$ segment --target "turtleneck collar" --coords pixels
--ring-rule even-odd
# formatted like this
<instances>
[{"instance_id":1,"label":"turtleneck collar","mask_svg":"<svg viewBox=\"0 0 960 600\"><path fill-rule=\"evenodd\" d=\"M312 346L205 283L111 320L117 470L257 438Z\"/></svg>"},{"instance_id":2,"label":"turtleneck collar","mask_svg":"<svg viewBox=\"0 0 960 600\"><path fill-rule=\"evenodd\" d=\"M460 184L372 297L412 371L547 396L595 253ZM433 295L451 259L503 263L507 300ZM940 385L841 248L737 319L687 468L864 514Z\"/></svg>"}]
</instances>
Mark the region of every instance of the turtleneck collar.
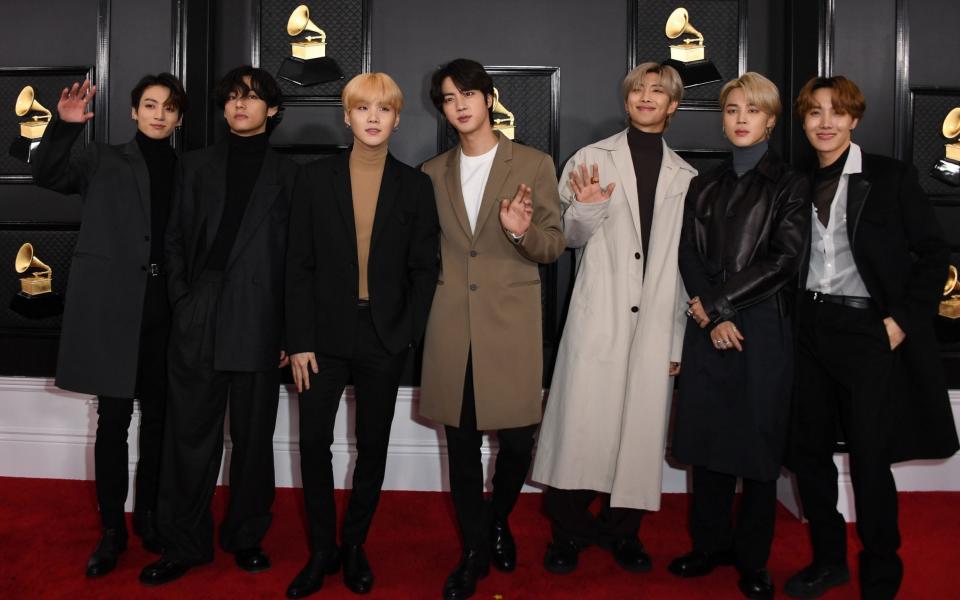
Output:
<instances>
[{"instance_id":1,"label":"turtleneck collar","mask_svg":"<svg viewBox=\"0 0 960 600\"><path fill-rule=\"evenodd\" d=\"M816 179L820 180L836 178L839 178L847 161L850 151L851 143L846 149L840 157L828 166L817 168L815 175Z\"/></svg>"},{"instance_id":2,"label":"turtleneck collar","mask_svg":"<svg viewBox=\"0 0 960 600\"><path fill-rule=\"evenodd\" d=\"M376 147L372 147L355 140L350 153L350 162L355 165L363 167L381 167L385 162L388 151L388 145L384 143Z\"/></svg>"},{"instance_id":3,"label":"turtleneck collar","mask_svg":"<svg viewBox=\"0 0 960 600\"><path fill-rule=\"evenodd\" d=\"M738 177L741 177L750 170L754 169L764 155L768 150L768 140L763 140L753 145L746 147L742 147L734 146L732 154L733 164L733 168Z\"/></svg>"},{"instance_id":4,"label":"turtleneck collar","mask_svg":"<svg viewBox=\"0 0 960 600\"><path fill-rule=\"evenodd\" d=\"M269 135L266 132L251 136L242 136L231 133L228 136L228 144L231 152L236 152L244 154L261 154L265 152L267 148Z\"/></svg>"},{"instance_id":5,"label":"turtleneck collar","mask_svg":"<svg viewBox=\"0 0 960 600\"><path fill-rule=\"evenodd\" d=\"M157 139L150 138L138 130L136 133L135 139L141 152L145 158L150 157L173 155L175 154L169 142L169 138Z\"/></svg>"},{"instance_id":6,"label":"turtleneck collar","mask_svg":"<svg viewBox=\"0 0 960 600\"><path fill-rule=\"evenodd\" d=\"M640 150L655 150L662 146L662 132L654 133L644 132L632 126L628 130L627 136L629 145L633 148Z\"/></svg>"}]
</instances>

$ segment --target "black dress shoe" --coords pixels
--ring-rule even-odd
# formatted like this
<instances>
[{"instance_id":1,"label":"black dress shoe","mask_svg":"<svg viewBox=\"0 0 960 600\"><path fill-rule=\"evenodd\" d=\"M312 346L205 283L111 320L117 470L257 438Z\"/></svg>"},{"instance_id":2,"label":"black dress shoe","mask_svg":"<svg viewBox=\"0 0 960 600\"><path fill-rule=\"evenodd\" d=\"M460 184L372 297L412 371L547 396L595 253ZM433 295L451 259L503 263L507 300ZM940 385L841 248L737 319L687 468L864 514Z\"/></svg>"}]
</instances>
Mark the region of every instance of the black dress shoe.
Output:
<instances>
[{"instance_id":1,"label":"black dress shoe","mask_svg":"<svg viewBox=\"0 0 960 600\"><path fill-rule=\"evenodd\" d=\"M788 596L801 599L812 599L820 597L829 589L849 582L850 578L849 568L845 565L823 565L811 564L788 579L784 586L784 591Z\"/></svg>"},{"instance_id":2,"label":"black dress shoe","mask_svg":"<svg viewBox=\"0 0 960 600\"><path fill-rule=\"evenodd\" d=\"M310 595L320 590L323 585L324 575L336 574L340 567L340 561L338 553L334 551L312 553L305 566L291 582L286 591L286 597L293 599L302 598Z\"/></svg>"},{"instance_id":3,"label":"black dress shoe","mask_svg":"<svg viewBox=\"0 0 960 600\"><path fill-rule=\"evenodd\" d=\"M630 572L640 573L650 571L652 567L652 563L650 557L644 550L643 546L640 541L634 538L627 538L616 541L612 544L610 548L616 562L624 569Z\"/></svg>"},{"instance_id":4,"label":"black dress shoe","mask_svg":"<svg viewBox=\"0 0 960 600\"><path fill-rule=\"evenodd\" d=\"M491 562L496 569L503 572L511 572L515 570L516 566L516 545L508 524L507 520L494 519L491 524L490 535Z\"/></svg>"},{"instance_id":5,"label":"black dress shoe","mask_svg":"<svg viewBox=\"0 0 960 600\"><path fill-rule=\"evenodd\" d=\"M708 553L695 550L689 553L675 559L669 564L668 569L671 573L679 577L688 578L705 576L714 570L717 566L733 564L733 557L732 552L726 551L727 552Z\"/></svg>"},{"instance_id":6,"label":"black dress shoe","mask_svg":"<svg viewBox=\"0 0 960 600\"><path fill-rule=\"evenodd\" d=\"M184 575L191 567L191 565L165 559L161 559L144 567L139 576L139 580L143 585L150 586L159 586L173 581Z\"/></svg>"},{"instance_id":7,"label":"black dress shoe","mask_svg":"<svg viewBox=\"0 0 960 600\"><path fill-rule=\"evenodd\" d=\"M489 575L489 558L485 553L479 550L467 550L463 554L460 562L451 574L446 579L443 591L444 600L461 600L472 597L475 592L477 581Z\"/></svg>"},{"instance_id":8,"label":"black dress shoe","mask_svg":"<svg viewBox=\"0 0 960 600\"><path fill-rule=\"evenodd\" d=\"M347 588L354 593L362 595L371 591L374 581L374 575L364 552L362 545L343 545L341 549L341 555L343 570L343 579Z\"/></svg>"},{"instance_id":9,"label":"black dress shoe","mask_svg":"<svg viewBox=\"0 0 960 600\"><path fill-rule=\"evenodd\" d=\"M264 553L260 547L255 547L236 551L234 556L236 564L242 569L250 573L257 573L265 571L271 567L271 563L269 557Z\"/></svg>"},{"instance_id":10,"label":"black dress shoe","mask_svg":"<svg viewBox=\"0 0 960 600\"><path fill-rule=\"evenodd\" d=\"M119 555L125 551L127 544L127 532L117 529L104 529L100 541L88 561L86 567L86 577L100 577L112 571L116 566Z\"/></svg>"},{"instance_id":11,"label":"black dress shoe","mask_svg":"<svg viewBox=\"0 0 960 600\"><path fill-rule=\"evenodd\" d=\"M544 557L544 568L548 571L555 574L565 574L573 572L577 567L580 548L578 544L571 540L559 540L555 539L548 546L547 550Z\"/></svg>"},{"instance_id":12,"label":"black dress shoe","mask_svg":"<svg viewBox=\"0 0 960 600\"><path fill-rule=\"evenodd\" d=\"M758 600L771 600L774 596L774 587L768 572L764 569L748 571L740 571L740 577L738 581L738 586L742 594L747 598Z\"/></svg>"},{"instance_id":13,"label":"black dress shoe","mask_svg":"<svg viewBox=\"0 0 960 600\"><path fill-rule=\"evenodd\" d=\"M157 525L157 516L155 511L151 510L134 511L132 521L134 534L141 538L142 547L149 552L156 554L162 554L163 549Z\"/></svg>"}]
</instances>

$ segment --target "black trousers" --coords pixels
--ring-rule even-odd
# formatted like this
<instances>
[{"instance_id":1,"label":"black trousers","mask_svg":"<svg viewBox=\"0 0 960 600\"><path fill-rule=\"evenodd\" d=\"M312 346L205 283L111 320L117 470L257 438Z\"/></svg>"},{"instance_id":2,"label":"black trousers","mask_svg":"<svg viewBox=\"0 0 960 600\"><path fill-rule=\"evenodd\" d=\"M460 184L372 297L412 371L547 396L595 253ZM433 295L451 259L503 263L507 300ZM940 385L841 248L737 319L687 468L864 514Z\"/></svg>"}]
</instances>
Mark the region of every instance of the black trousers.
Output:
<instances>
[{"instance_id":1,"label":"black trousers","mask_svg":"<svg viewBox=\"0 0 960 600\"><path fill-rule=\"evenodd\" d=\"M472 366L472 355L468 355L459 427L445 426L448 454L448 467L451 492L464 549L487 551L489 544L486 528L491 519L506 520L518 499L530 467L536 424L514 428L501 429L497 431L498 449L493 480L493 491L488 511L484 501L484 479L481 459L482 431L477 431L475 399Z\"/></svg>"},{"instance_id":2,"label":"black trousers","mask_svg":"<svg viewBox=\"0 0 960 600\"><path fill-rule=\"evenodd\" d=\"M167 308L166 290L161 277L150 277L147 282L140 336L135 396L139 401L141 414L138 438L138 458L135 482L135 514L156 511L166 391L166 358L169 329L169 312ZM97 409L98 419L94 452L94 462L97 498L103 527L125 531L124 506L127 498L129 477L128 432L133 410L134 399L99 396Z\"/></svg>"},{"instance_id":3,"label":"black trousers","mask_svg":"<svg viewBox=\"0 0 960 600\"><path fill-rule=\"evenodd\" d=\"M765 567L773 540L776 512L776 480L760 481L743 478L742 493L734 526L732 518L737 476L713 471L701 466L694 466L692 473L692 500L690 516L690 527L694 550L709 553L734 551L737 568L746 571L754 571Z\"/></svg>"},{"instance_id":4,"label":"black trousers","mask_svg":"<svg viewBox=\"0 0 960 600\"><path fill-rule=\"evenodd\" d=\"M358 545L365 542L378 502L385 472L390 433L400 379L408 351L392 354L385 349L376 333L369 307L359 308L357 336L349 359L317 354L318 373L310 373L310 389L302 392L299 397L301 470L311 552L332 551L336 546L336 514L331 447L336 416L344 388L352 376L356 402L355 434L357 455L353 473L352 491L346 513L341 537L344 544Z\"/></svg>"},{"instance_id":5,"label":"black trousers","mask_svg":"<svg viewBox=\"0 0 960 600\"><path fill-rule=\"evenodd\" d=\"M608 546L619 540L637 537L643 514L643 510L610 506L610 495L592 490L573 490L548 487L544 497L544 510L551 521L553 538L557 541L572 541L583 547L594 544ZM590 512L589 507L597 496L601 497L601 507L597 516Z\"/></svg>"},{"instance_id":6,"label":"black trousers","mask_svg":"<svg viewBox=\"0 0 960 600\"><path fill-rule=\"evenodd\" d=\"M212 561L214 526L210 503L215 490L223 452L225 414L229 403L232 450L229 477L230 488L228 509L220 531L220 545L229 552L259 546L272 520L271 510L275 489L273 453L273 440L279 397L279 368L261 372L224 372L213 369L214 328L222 275L216 272L203 272L188 295L175 306L169 353L169 389L159 507L159 526L165 545L164 558L188 564L197 564Z\"/></svg>"},{"instance_id":7,"label":"black trousers","mask_svg":"<svg viewBox=\"0 0 960 600\"><path fill-rule=\"evenodd\" d=\"M897 518L897 493L886 452L890 402L887 392L898 354L890 350L881 315L873 309L857 309L806 299L798 307L797 393L792 424L791 461L796 474L804 515L809 520L815 562L822 564L846 564L846 525L836 506L838 498L837 470L833 461L838 422L842 429L849 456L857 519L856 528L864 549L859 555L861 587L865 598L893 598L902 580L902 563L897 554L900 542Z\"/></svg>"}]
</instances>

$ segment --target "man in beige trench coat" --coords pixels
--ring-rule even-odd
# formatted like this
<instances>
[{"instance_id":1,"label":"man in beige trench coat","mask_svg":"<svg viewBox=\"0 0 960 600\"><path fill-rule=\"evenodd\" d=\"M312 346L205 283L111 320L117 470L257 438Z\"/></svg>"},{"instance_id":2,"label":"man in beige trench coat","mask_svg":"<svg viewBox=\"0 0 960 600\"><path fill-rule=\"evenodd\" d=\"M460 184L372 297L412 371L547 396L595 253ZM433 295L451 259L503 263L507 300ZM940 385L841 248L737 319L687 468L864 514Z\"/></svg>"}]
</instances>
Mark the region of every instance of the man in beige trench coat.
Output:
<instances>
[{"instance_id":1,"label":"man in beige trench coat","mask_svg":"<svg viewBox=\"0 0 960 600\"><path fill-rule=\"evenodd\" d=\"M630 124L627 130L581 149L569 160L562 175L563 226L568 245L578 249L576 281L549 394L532 479L550 486L545 496L545 509L552 522L553 538L543 562L547 571L566 574L576 567L578 550L587 545L599 544L611 550L617 563L627 571L642 572L651 569L650 559L637 537L642 511L659 509L665 431L674 374L679 370L687 296L678 273L678 249L686 190L696 171L666 145L661 136L683 93L682 83L674 68L646 62L629 73L623 83L623 96ZM604 494L602 511L595 517L587 509L598 492Z\"/></svg>"},{"instance_id":2,"label":"man in beige trench coat","mask_svg":"<svg viewBox=\"0 0 960 600\"><path fill-rule=\"evenodd\" d=\"M490 562L501 571L512 571L516 564L515 545L506 521L529 471L534 431L542 416L542 344L541 293L538 264L553 262L566 247L560 227L560 205L553 159L541 152L513 142L492 129L493 82L481 64L458 58L433 74L430 97L459 134L459 145L425 163L423 169L433 181L441 230L441 271L425 335L420 404L421 415L445 425L451 491L463 543L463 558L445 582L444 598L455 600L472 596L478 580L487 574ZM480 445L484 430L497 430L499 446L490 507L484 504Z\"/></svg>"}]
</instances>

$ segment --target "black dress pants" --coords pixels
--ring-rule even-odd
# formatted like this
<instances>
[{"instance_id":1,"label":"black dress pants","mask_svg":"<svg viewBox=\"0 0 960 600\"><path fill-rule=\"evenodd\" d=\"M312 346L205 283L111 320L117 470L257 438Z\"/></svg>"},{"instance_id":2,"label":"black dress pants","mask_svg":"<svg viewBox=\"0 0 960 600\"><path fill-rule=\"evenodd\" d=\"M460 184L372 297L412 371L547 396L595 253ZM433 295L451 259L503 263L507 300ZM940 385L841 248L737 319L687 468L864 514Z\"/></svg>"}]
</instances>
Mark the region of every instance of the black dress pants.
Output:
<instances>
[{"instance_id":1,"label":"black dress pants","mask_svg":"<svg viewBox=\"0 0 960 600\"><path fill-rule=\"evenodd\" d=\"M864 598L894 598L902 578L902 563L897 554L900 542L897 518L897 493L886 451L890 421L889 413L891 405L888 393L897 360L897 351L891 351L880 313L872 309L858 309L804 299L798 309L797 393L793 418L791 460L796 475L804 516L809 520L815 563L831 565L846 564L846 523L836 508L838 497L837 471L833 459L838 421L842 429L849 456L857 520L856 526L863 548L859 556L861 586Z\"/></svg>"},{"instance_id":2,"label":"black dress pants","mask_svg":"<svg viewBox=\"0 0 960 600\"><path fill-rule=\"evenodd\" d=\"M343 391L352 376L356 403L355 435L357 456L352 478L352 491L346 513L341 537L344 544L357 545L364 543L377 506L384 477L391 428L399 384L408 351L392 354L383 346L375 330L369 306L358 308L358 327L356 339L349 358L317 355L318 374L310 373L310 389L301 392L299 398L301 471L311 552L332 551L336 546L336 513L331 448L336 417Z\"/></svg>"},{"instance_id":3,"label":"black dress pants","mask_svg":"<svg viewBox=\"0 0 960 600\"><path fill-rule=\"evenodd\" d=\"M643 510L620 507L610 507L610 494L589 490L573 490L548 487L544 497L544 510L551 521L553 538L557 541L572 541L583 547L594 544L606 547L621 539L633 539L637 537L643 514ZM590 512L589 506L599 494L601 498L601 508L596 516Z\"/></svg>"},{"instance_id":4,"label":"black dress pants","mask_svg":"<svg viewBox=\"0 0 960 600\"><path fill-rule=\"evenodd\" d=\"M489 541L486 529L491 519L506 520L518 499L527 476L532 458L533 436L538 424L497 430L498 450L493 479L493 491L488 512L484 499L484 479L481 459L482 431L477 430L475 399L472 366L472 355L468 355L459 427L445 426L448 454L448 467L451 492L464 549L488 551Z\"/></svg>"},{"instance_id":5,"label":"black dress pants","mask_svg":"<svg viewBox=\"0 0 960 600\"><path fill-rule=\"evenodd\" d=\"M166 360L169 320L165 286L161 277L148 277L140 335L135 396L140 404L139 448L135 482L135 513L156 511L166 391ZM124 507L128 492L129 469L128 444L128 431L132 416L134 399L99 396L97 409L98 419L94 453L94 462L97 498L103 527L125 531Z\"/></svg>"},{"instance_id":6,"label":"black dress pants","mask_svg":"<svg viewBox=\"0 0 960 600\"><path fill-rule=\"evenodd\" d=\"M159 508L159 526L165 545L164 558L187 564L199 564L213 560L214 526L210 503L215 490L223 452L225 414L229 403L232 450L229 477L230 489L227 513L220 531L220 546L232 552L259 546L272 520L271 510L275 489L273 453L273 437L278 406L280 378L279 369L260 372L226 372L213 369L216 313L222 278L221 272L202 272L187 297L178 302L174 310L169 356L169 390Z\"/></svg>"},{"instance_id":7,"label":"black dress pants","mask_svg":"<svg viewBox=\"0 0 960 600\"><path fill-rule=\"evenodd\" d=\"M692 542L694 550L710 554L733 550L735 555L736 566L743 571L754 571L764 568L768 559L773 539L776 513L776 480L762 481L743 478L742 493L734 527L732 519L737 476L713 471L701 466L694 466L692 476L692 501L690 517Z\"/></svg>"}]
</instances>

